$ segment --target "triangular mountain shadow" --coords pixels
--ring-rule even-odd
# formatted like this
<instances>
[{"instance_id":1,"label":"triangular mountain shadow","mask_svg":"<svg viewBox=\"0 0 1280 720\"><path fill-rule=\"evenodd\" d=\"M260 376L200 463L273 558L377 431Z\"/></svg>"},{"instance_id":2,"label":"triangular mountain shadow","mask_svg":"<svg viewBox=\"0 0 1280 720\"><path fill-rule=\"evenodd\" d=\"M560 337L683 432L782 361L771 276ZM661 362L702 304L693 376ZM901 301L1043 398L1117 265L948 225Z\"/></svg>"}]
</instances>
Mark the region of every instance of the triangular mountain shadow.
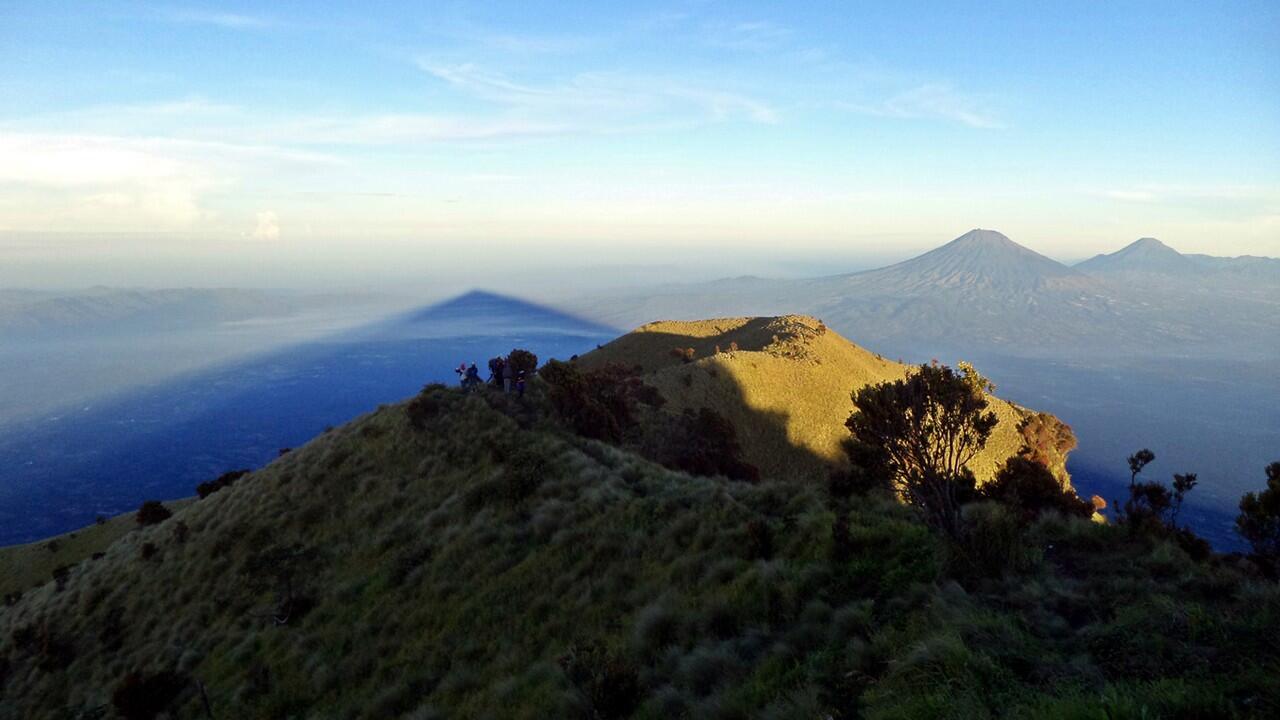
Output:
<instances>
[{"instance_id":1,"label":"triangular mountain shadow","mask_svg":"<svg viewBox=\"0 0 1280 720\"><path fill-rule=\"evenodd\" d=\"M195 485L231 469L262 466L284 448L298 445L379 405L412 396L427 382L457 382L452 370L461 362L477 362L483 370L487 359L520 346L535 352L541 360L582 353L618 335L617 331L542 306L490 293L476 292L370 325L180 377L83 408L65 409L60 417L16 424L0 437L0 467L7 469L0 490L0 545L34 540L90 524L98 514L113 514L136 508L142 500L190 496Z\"/></svg>"},{"instance_id":2,"label":"triangular mountain shadow","mask_svg":"<svg viewBox=\"0 0 1280 720\"><path fill-rule=\"evenodd\" d=\"M499 319L513 317L522 325L544 325L562 328L571 321L587 331L617 334L620 330L573 315L552 307L514 297L482 290L474 290L448 300L422 308L416 309L392 319L391 322L408 323L420 323L459 319Z\"/></svg>"}]
</instances>

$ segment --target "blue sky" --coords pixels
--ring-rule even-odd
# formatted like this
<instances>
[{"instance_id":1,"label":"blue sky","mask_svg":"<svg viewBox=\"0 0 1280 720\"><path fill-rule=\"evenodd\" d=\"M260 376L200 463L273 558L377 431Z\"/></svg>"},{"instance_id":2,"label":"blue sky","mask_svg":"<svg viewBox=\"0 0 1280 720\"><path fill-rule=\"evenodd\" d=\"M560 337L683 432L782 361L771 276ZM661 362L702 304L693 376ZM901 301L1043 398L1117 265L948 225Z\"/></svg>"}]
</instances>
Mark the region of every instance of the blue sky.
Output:
<instances>
[{"instance_id":1,"label":"blue sky","mask_svg":"<svg viewBox=\"0 0 1280 720\"><path fill-rule=\"evenodd\" d=\"M124 279L158 278L193 263L220 268L233 280L236 267L293 263L328 277L432 266L466 269L459 246L512 259L558 248L589 262L640 262L679 251L699 257L907 255L978 227L993 227L1048 255L1075 260L1151 234L1186 252L1280 255L1280 6L1273 2L1177 3L946 3L311 3L209 4L0 2L0 247L11 273L55 281L61 269L146 267Z\"/></svg>"}]
</instances>

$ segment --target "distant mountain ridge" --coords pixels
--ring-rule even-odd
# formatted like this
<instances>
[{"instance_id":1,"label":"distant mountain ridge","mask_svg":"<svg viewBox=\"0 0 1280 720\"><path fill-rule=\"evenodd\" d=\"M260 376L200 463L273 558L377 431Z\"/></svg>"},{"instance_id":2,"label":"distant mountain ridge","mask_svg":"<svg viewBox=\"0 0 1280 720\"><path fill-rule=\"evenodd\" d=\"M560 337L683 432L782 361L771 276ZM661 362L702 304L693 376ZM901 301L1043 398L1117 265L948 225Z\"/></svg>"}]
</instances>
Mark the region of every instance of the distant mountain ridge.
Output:
<instances>
[{"instance_id":1,"label":"distant mountain ridge","mask_svg":"<svg viewBox=\"0 0 1280 720\"><path fill-rule=\"evenodd\" d=\"M1091 282L1076 270L1018 244L995 230L974 229L938 248L915 258L884 268L845 276L852 282L911 293L923 290L976 288L1005 291L1021 291L1065 286L1088 287Z\"/></svg>"},{"instance_id":2,"label":"distant mountain ridge","mask_svg":"<svg viewBox=\"0 0 1280 720\"><path fill-rule=\"evenodd\" d=\"M178 330L224 323L286 316L312 309L329 307L362 299L332 294L310 294L234 288L189 288L155 289L94 288L84 291L57 294L13 292L0 296L0 335L21 336L54 336L71 334L149 332Z\"/></svg>"},{"instance_id":3,"label":"distant mountain ridge","mask_svg":"<svg viewBox=\"0 0 1280 720\"><path fill-rule=\"evenodd\" d=\"M798 280L740 278L696 285L669 286L608 297L592 297L577 305L583 314L616 325L632 325L649 318L690 319L709 316L808 314L821 318L839 332L862 339L871 347L886 353L955 352L976 348L1013 354L1061 356L1146 349L1151 352L1269 353L1265 338L1280 336L1280 271L1272 279L1267 259L1203 259L1184 256L1150 237L1117 252L1071 267L1022 246L995 230L974 229L938 248L894 265L869 271ZM1198 285L1176 280L1207 274L1217 279ZM1246 273L1250 282L1240 282L1235 273Z\"/></svg>"},{"instance_id":4,"label":"distant mountain ridge","mask_svg":"<svg viewBox=\"0 0 1280 720\"><path fill-rule=\"evenodd\" d=\"M1075 266L1079 270L1087 273L1130 272L1143 272L1169 274L1186 276L1197 274L1204 266L1185 256L1156 239L1147 237L1140 239L1111 254L1100 254Z\"/></svg>"}]
</instances>

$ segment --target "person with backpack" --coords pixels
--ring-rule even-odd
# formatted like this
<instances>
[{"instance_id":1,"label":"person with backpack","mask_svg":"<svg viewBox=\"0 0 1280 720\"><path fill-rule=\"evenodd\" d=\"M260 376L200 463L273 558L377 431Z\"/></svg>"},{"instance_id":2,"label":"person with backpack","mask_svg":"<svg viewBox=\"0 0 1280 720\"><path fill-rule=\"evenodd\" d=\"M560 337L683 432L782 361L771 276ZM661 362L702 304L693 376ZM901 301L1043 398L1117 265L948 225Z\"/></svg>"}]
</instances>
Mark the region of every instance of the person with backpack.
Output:
<instances>
[{"instance_id":1,"label":"person with backpack","mask_svg":"<svg viewBox=\"0 0 1280 720\"><path fill-rule=\"evenodd\" d=\"M517 395L521 398L523 398L526 385L526 371L521 368L516 375L515 384Z\"/></svg>"},{"instance_id":2,"label":"person with backpack","mask_svg":"<svg viewBox=\"0 0 1280 720\"><path fill-rule=\"evenodd\" d=\"M474 362L466 369L462 384L463 387L469 390L477 387L481 384L481 380L478 369Z\"/></svg>"},{"instance_id":3,"label":"person with backpack","mask_svg":"<svg viewBox=\"0 0 1280 720\"><path fill-rule=\"evenodd\" d=\"M488 381L495 386L501 386L502 382L505 363L504 357L499 356L491 359L488 364L490 372Z\"/></svg>"},{"instance_id":4,"label":"person with backpack","mask_svg":"<svg viewBox=\"0 0 1280 720\"><path fill-rule=\"evenodd\" d=\"M503 364L503 391L508 394L512 392L514 382L516 373L514 364L508 357Z\"/></svg>"}]
</instances>

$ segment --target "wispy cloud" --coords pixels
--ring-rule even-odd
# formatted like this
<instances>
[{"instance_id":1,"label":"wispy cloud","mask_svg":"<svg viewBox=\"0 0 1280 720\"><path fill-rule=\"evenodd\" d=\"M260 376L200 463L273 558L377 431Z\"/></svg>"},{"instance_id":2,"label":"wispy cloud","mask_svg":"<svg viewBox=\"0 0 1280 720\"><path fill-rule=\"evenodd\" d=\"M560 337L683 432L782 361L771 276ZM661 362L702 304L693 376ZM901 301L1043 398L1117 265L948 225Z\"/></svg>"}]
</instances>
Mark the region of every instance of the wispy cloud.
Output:
<instances>
[{"instance_id":1,"label":"wispy cloud","mask_svg":"<svg viewBox=\"0 0 1280 720\"><path fill-rule=\"evenodd\" d=\"M988 108L986 99L960 92L947 84L926 83L898 92L882 100L873 102L839 102L838 106L848 111L880 117L910 119L936 119L956 122L973 128L994 129L1004 127L992 109Z\"/></svg>"},{"instance_id":2,"label":"wispy cloud","mask_svg":"<svg viewBox=\"0 0 1280 720\"><path fill-rule=\"evenodd\" d=\"M717 47L739 50L756 51L763 51L776 48L791 38L794 33L788 28L769 21L758 20L728 24L716 24L707 27L705 39L707 44Z\"/></svg>"},{"instance_id":3,"label":"wispy cloud","mask_svg":"<svg viewBox=\"0 0 1280 720\"><path fill-rule=\"evenodd\" d=\"M423 59L417 63L424 71L472 97L518 110L523 116L559 119L562 124L580 127L599 126L603 120L630 122L642 126L659 122L695 123L708 121L743 120L759 123L777 123L778 113L768 103L736 92L696 85L672 78L613 72L589 72L576 74L564 81L542 84L522 82L473 64L442 64Z\"/></svg>"},{"instance_id":4,"label":"wispy cloud","mask_svg":"<svg viewBox=\"0 0 1280 720\"><path fill-rule=\"evenodd\" d=\"M550 55L576 53L596 48L602 44L600 37L589 37L573 35L548 35L497 33L482 33L476 38L479 43L495 50L515 54L546 54Z\"/></svg>"},{"instance_id":5,"label":"wispy cloud","mask_svg":"<svg viewBox=\"0 0 1280 720\"><path fill-rule=\"evenodd\" d=\"M208 25L229 29L243 30L267 28L275 24L272 20L259 16L236 13L177 8L172 8L164 11L163 15L172 22Z\"/></svg>"}]
</instances>

